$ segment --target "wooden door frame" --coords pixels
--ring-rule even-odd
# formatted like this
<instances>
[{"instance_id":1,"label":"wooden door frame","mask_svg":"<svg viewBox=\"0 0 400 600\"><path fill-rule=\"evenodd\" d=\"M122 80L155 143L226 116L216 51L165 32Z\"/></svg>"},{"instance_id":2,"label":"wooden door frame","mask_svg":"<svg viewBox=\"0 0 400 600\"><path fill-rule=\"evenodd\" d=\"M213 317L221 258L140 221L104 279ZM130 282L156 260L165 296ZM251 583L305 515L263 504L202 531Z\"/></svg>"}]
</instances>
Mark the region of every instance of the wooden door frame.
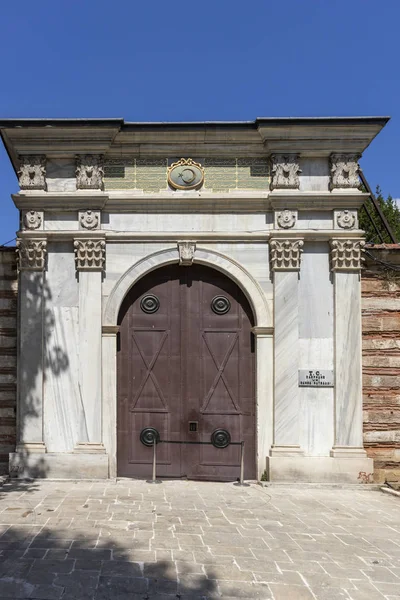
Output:
<instances>
[{"instance_id":1,"label":"wooden door frame","mask_svg":"<svg viewBox=\"0 0 400 600\"><path fill-rule=\"evenodd\" d=\"M266 458L273 442L273 336L272 317L265 294L258 283L243 266L227 256L209 249L196 248L195 262L215 269L234 281L241 289L249 301L253 313L255 325L253 329L255 337L256 370L255 379L256 428L256 456L258 479L266 467ZM105 305L103 316L102 337L102 440L109 458L109 477L114 479L117 475L116 449L117 445L117 367L116 363L117 349L118 320L119 310L124 298L133 285L146 274L162 266L179 263L178 249L174 246L147 256L130 267L121 277L112 290Z\"/></svg>"}]
</instances>

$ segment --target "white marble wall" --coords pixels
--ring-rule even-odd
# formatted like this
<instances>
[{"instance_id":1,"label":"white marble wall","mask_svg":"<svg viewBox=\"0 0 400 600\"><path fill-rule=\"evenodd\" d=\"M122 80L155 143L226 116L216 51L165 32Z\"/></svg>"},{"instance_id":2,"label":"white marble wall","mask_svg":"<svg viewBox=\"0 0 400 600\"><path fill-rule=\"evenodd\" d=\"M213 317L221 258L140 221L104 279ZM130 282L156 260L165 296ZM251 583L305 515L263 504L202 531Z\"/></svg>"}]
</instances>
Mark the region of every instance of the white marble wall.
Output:
<instances>
[{"instance_id":1,"label":"white marble wall","mask_svg":"<svg viewBox=\"0 0 400 600\"><path fill-rule=\"evenodd\" d=\"M78 380L79 364L78 292L78 285L75 274L75 268L72 242L49 243L48 242L48 263L46 275L45 302L45 375L43 405L44 409L44 425L46 446L49 452L71 452L75 444L80 439L83 420L83 409Z\"/></svg>"},{"instance_id":2,"label":"white marble wall","mask_svg":"<svg viewBox=\"0 0 400 600\"><path fill-rule=\"evenodd\" d=\"M301 170L300 179L300 191L329 191L330 171L329 166L329 162L327 158L320 158L314 157L312 158L300 158L300 166Z\"/></svg>"},{"instance_id":3,"label":"white marble wall","mask_svg":"<svg viewBox=\"0 0 400 600\"><path fill-rule=\"evenodd\" d=\"M283 448L299 446L299 390L298 385L299 341L299 305L298 301L299 273L295 271L275 271L274 276L274 394L274 444L279 452Z\"/></svg>"},{"instance_id":4,"label":"white marble wall","mask_svg":"<svg viewBox=\"0 0 400 600\"><path fill-rule=\"evenodd\" d=\"M334 366L333 321L334 314L333 301L333 285L329 267L329 245L324 242L305 242L302 258L299 286L299 369L322 369L333 370ZM334 388L299 388L300 408L300 443L306 454L314 456L329 456L333 441L334 429Z\"/></svg>"},{"instance_id":5,"label":"white marble wall","mask_svg":"<svg viewBox=\"0 0 400 600\"><path fill-rule=\"evenodd\" d=\"M196 213L168 214L147 213L121 214L102 212L102 228L108 231L169 232L212 232L216 231L227 232L239 231L244 232L261 232L266 230L272 225L266 223L266 218L264 214L206 214Z\"/></svg>"},{"instance_id":6,"label":"white marble wall","mask_svg":"<svg viewBox=\"0 0 400 600\"><path fill-rule=\"evenodd\" d=\"M342 447L346 446L358 448L363 447L362 424L362 365L361 342L361 291L360 274L352 272L335 272L335 343L336 385L335 389L336 401L335 411L336 417L335 446Z\"/></svg>"},{"instance_id":7,"label":"white marble wall","mask_svg":"<svg viewBox=\"0 0 400 600\"><path fill-rule=\"evenodd\" d=\"M75 159L60 159L48 159L46 166L46 174L47 190L50 192L72 192L76 191Z\"/></svg>"}]
</instances>

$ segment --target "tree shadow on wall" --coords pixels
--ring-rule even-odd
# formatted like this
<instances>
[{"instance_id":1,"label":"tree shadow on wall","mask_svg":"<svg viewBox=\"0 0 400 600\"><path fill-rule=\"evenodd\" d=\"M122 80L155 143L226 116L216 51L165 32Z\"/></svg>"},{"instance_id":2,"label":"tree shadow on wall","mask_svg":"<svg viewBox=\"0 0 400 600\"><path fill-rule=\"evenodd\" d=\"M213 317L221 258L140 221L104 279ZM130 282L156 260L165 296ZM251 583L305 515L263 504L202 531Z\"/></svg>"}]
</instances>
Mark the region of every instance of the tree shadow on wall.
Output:
<instances>
[{"instance_id":1,"label":"tree shadow on wall","mask_svg":"<svg viewBox=\"0 0 400 600\"><path fill-rule=\"evenodd\" d=\"M136 523L130 523L123 529L118 529L119 520L110 520L111 514L105 511L102 517L91 512L100 510L96 500L79 496L71 505L71 497L52 486L47 495L43 495L43 490L28 496L21 494L24 484L12 481L2 491L0 502L0 598L41 598L71 600L161 600L177 598L181 600L214 598L218 595L215 569L212 564L207 565L207 576L199 564L183 560L166 560L156 561L156 552L153 548L153 540L144 536L145 531L151 531L151 525L144 525L140 534Z\"/></svg>"},{"instance_id":2,"label":"tree shadow on wall","mask_svg":"<svg viewBox=\"0 0 400 600\"><path fill-rule=\"evenodd\" d=\"M55 323L54 315L51 309L52 294L44 272L23 270L20 274L19 281L19 294L18 327L19 349L17 360L18 386L17 413L17 441L34 442L43 442L43 434L40 430L43 417L43 385L50 372L56 378L70 367L67 352L59 345L53 342L53 334ZM41 478L46 477L48 470L44 459L40 453L32 453L29 448L18 446L18 454L14 454L10 461L10 477Z\"/></svg>"}]
</instances>

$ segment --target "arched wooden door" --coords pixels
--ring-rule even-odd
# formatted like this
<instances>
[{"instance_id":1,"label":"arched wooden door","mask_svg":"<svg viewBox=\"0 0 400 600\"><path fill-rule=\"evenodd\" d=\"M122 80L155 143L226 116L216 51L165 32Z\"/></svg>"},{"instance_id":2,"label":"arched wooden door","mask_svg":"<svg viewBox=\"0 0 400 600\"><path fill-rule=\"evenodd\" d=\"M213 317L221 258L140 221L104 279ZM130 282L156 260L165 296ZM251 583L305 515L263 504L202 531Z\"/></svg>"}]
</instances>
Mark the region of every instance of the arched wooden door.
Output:
<instances>
[{"instance_id":1,"label":"arched wooden door","mask_svg":"<svg viewBox=\"0 0 400 600\"><path fill-rule=\"evenodd\" d=\"M140 433L144 427L156 427L162 440L183 440L209 442L212 433L219 428L229 431L232 442L245 441L245 478L256 478L255 446L256 442L254 375L254 342L251 330L253 317L248 301L238 286L231 280L217 271L203 266L180 267L173 265L156 270L143 278L130 290L121 307L117 367L118 377L117 452L118 476L147 477L151 475L152 449L140 442ZM162 443L157 446L157 475L161 477L182 477L216 480L234 480L239 476L240 446L229 446L222 449L209 445L183 445Z\"/></svg>"}]
</instances>

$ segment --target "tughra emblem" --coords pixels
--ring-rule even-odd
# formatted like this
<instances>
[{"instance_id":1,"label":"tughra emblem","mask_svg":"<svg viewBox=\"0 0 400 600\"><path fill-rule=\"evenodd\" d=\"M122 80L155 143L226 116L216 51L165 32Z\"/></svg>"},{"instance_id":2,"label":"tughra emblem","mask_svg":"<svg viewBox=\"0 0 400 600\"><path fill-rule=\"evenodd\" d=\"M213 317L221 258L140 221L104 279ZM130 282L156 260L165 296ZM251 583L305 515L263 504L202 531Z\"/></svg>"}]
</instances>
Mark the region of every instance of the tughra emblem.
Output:
<instances>
[{"instance_id":1,"label":"tughra emblem","mask_svg":"<svg viewBox=\"0 0 400 600\"><path fill-rule=\"evenodd\" d=\"M190 158L185 159L181 158L180 160L172 164L168 169L168 183L173 189L186 190L198 189L204 182L204 169L201 164L194 161Z\"/></svg>"}]
</instances>

